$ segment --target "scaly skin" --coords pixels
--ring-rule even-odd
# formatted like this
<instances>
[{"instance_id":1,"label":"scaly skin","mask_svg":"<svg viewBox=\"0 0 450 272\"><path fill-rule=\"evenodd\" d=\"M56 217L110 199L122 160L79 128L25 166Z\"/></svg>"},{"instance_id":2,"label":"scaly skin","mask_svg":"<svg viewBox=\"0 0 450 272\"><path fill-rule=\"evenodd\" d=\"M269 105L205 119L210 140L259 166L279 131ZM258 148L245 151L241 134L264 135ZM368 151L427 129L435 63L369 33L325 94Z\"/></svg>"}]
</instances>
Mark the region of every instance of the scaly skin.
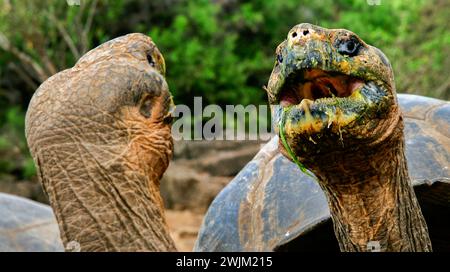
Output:
<instances>
[{"instance_id":1,"label":"scaly skin","mask_svg":"<svg viewBox=\"0 0 450 272\"><path fill-rule=\"evenodd\" d=\"M49 198L57 219L64 245L74 241L80 244L82 251L172 251L176 249L170 237L164 217L163 203L159 191L159 180L169 164L173 147L170 129L170 114L173 104L164 76L165 70L163 57L150 38L141 34L130 34L110 41L92 50L80 59L74 67L56 74L42 84L32 98L26 116L26 136L31 153L37 166L39 178Z\"/></svg>"},{"instance_id":2,"label":"scaly skin","mask_svg":"<svg viewBox=\"0 0 450 272\"><path fill-rule=\"evenodd\" d=\"M277 60L268 84L267 92L275 119L284 118L284 130L287 141L298 160L318 177L318 181L327 196L337 238L342 251L366 251L369 241L380 241L381 251L431 251L431 245L426 224L411 186L404 152L403 119L397 103L392 68L384 54L378 49L366 44L352 32L341 29L326 29L308 24L300 24L291 29L286 40L277 48ZM312 90L305 87L314 85L310 79L334 83L333 87L345 86L337 97L298 101L288 90L292 89L303 94ZM280 151L291 160L287 151L280 142ZM355 44L358 50L352 50Z\"/></svg>"}]
</instances>

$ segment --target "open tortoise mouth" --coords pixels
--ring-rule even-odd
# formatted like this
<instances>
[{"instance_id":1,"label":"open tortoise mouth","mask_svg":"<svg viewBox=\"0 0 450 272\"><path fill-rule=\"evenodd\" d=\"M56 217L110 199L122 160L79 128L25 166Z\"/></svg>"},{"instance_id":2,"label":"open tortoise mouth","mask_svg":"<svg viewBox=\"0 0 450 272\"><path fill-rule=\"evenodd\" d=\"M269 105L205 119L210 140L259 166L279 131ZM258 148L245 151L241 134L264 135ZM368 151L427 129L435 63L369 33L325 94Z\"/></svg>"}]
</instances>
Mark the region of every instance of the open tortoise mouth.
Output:
<instances>
[{"instance_id":1,"label":"open tortoise mouth","mask_svg":"<svg viewBox=\"0 0 450 272\"><path fill-rule=\"evenodd\" d=\"M288 75L277 93L276 98L280 105L276 120L282 121L283 128L288 138L296 138L303 135L310 139L315 135L320 137L326 134L338 134L341 139L346 127L357 127L366 123L382 112L387 112L389 103L392 97L382 81L367 80L352 75L334 71L327 71L316 68L303 68L292 72Z\"/></svg>"},{"instance_id":2,"label":"open tortoise mouth","mask_svg":"<svg viewBox=\"0 0 450 272\"><path fill-rule=\"evenodd\" d=\"M349 97L354 93L362 88L365 84L364 80L337 72L327 72L320 69L303 69L290 74L281 89L279 98L280 104L283 107L299 104L304 100L316 101L324 98Z\"/></svg>"}]
</instances>

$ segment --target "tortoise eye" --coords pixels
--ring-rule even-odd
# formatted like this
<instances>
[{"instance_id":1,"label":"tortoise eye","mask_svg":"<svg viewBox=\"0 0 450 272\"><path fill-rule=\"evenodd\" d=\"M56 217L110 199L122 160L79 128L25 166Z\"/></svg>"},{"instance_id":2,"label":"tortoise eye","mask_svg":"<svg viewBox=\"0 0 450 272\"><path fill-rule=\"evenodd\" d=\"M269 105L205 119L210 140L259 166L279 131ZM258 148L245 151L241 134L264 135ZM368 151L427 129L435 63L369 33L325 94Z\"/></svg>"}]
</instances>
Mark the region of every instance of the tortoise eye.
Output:
<instances>
[{"instance_id":1,"label":"tortoise eye","mask_svg":"<svg viewBox=\"0 0 450 272\"><path fill-rule=\"evenodd\" d=\"M150 66L155 67L155 63L152 56L149 54L147 54L147 58L148 62L150 65Z\"/></svg>"},{"instance_id":2,"label":"tortoise eye","mask_svg":"<svg viewBox=\"0 0 450 272\"><path fill-rule=\"evenodd\" d=\"M347 55L351 57L357 55L361 46L361 45L356 39L352 38L350 39L339 42L338 47L338 51L340 54Z\"/></svg>"}]
</instances>

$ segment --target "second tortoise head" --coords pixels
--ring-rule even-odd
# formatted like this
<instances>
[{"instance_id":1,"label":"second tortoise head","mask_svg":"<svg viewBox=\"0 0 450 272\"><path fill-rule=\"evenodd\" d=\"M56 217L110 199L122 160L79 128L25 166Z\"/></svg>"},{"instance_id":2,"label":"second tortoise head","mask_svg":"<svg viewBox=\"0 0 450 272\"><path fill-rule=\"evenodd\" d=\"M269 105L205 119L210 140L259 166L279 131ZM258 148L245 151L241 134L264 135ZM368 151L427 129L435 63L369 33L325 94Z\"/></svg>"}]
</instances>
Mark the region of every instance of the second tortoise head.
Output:
<instances>
[{"instance_id":1,"label":"second tortoise head","mask_svg":"<svg viewBox=\"0 0 450 272\"><path fill-rule=\"evenodd\" d=\"M267 87L268 98L271 105L277 133L282 128L287 140L297 155L306 156L312 154L342 150L350 146L377 141L384 133L393 130L389 123L396 124L399 118L393 72L389 61L382 51L366 43L353 32L343 29L328 29L305 23L294 26L288 33L286 39L276 48L276 59ZM389 118L390 122L383 122Z\"/></svg>"}]
</instances>

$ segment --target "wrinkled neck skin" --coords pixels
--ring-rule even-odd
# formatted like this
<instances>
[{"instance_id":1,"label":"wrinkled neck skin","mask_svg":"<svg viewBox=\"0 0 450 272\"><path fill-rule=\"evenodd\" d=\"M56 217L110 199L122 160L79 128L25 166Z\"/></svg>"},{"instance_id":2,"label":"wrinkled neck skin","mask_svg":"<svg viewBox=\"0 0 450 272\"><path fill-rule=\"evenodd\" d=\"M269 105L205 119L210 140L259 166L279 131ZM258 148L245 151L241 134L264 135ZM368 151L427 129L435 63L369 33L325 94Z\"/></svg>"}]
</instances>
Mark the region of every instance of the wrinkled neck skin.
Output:
<instances>
[{"instance_id":1,"label":"wrinkled neck skin","mask_svg":"<svg viewBox=\"0 0 450 272\"><path fill-rule=\"evenodd\" d=\"M379 243L381 251L431 251L431 245L426 224L419 205L410 182L404 150L403 123L400 117L391 134L380 142L375 143L366 147L324 155L313 160L320 163L310 165L314 172L319 178L319 182L327 197L336 235L341 251L372 251L367 248L369 242Z\"/></svg>"},{"instance_id":2,"label":"wrinkled neck skin","mask_svg":"<svg viewBox=\"0 0 450 272\"><path fill-rule=\"evenodd\" d=\"M167 167L171 156L172 144L169 127L165 128L155 128L130 134L125 128L100 144L98 139L76 140L66 145L60 145L54 150L51 145L37 154L38 159L54 165L45 173L39 173L44 187L48 195L59 224L62 240L67 250L76 249L78 244L81 251L176 251L175 245L170 237L165 220L163 204L159 189L159 180ZM85 139L91 134L83 132ZM93 138L99 134L93 133Z\"/></svg>"}]
</instances>

